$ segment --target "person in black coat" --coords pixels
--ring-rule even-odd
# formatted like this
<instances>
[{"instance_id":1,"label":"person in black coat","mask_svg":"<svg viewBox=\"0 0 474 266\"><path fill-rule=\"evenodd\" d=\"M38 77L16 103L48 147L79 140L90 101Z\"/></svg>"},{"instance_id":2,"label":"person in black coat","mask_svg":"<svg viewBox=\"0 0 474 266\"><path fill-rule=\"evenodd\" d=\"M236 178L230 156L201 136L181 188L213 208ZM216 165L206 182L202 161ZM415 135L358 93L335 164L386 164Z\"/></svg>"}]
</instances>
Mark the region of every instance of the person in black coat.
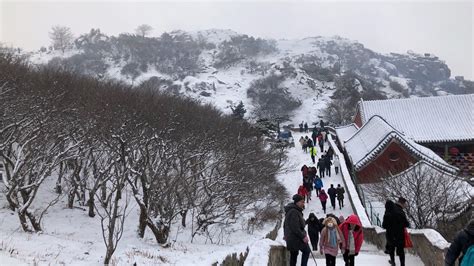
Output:
<instances>
[{"instance_id":1,"label":"person in black coat","mask_svg":"<svg viewBox=\"0 0 474 266\"><path fill-rule=\"evenodd\" d=\"M459 257L459 264L460 266L464 255L467 251L470 246L474 245L474 219L471 219L467 225L463 230L459 231L455 238L451 244L446 254L445 259L445 266L454 266L457 258ZM460 257L461 253L463 255Z\"/></svg>"},{"instance_id":2,"label":"person in black coat","mask_svg":"<svg viewBox=\"0 0 474 266\"><path fill-rule=\"evenodd\" d=\"M311 195L312 197L313 184L312 179L308 176L303 178L303 185L306 189L308 193L307 196L307 202L308 204L311 199L312 199Z\"/></svg>"},{"instance_id":3,"label":"person in black coat","mask_svg":"<svg viewBox=\"0 0 474 266\"><path fill-rule=\"evenodd\" d=\"M337 193L336 189L335 189L333 184L332 183L329 189L328 188L327 194L329 195L332 207L334 211L336 207L336 199Z\"/></svg>"},{"instance_id":4,"label":"person in black coat","mask_svg":"<svg viewBox=\"0 0 474 266\"><path fill-rule=\"evenodd\" d=\"M325 158L324 156L324 160L326 175L330 177L331 177L331 168L332 164L329 154L326 153Z\"/></svg>"},{"instance_id":5,"label":"person in black coat","mask_svg":"<svg viewBox=\"0 0 474 266\"><path fill-rule=\"evenodd\" d=\"M314 146L314 144L312 140L313 139L307 138L307 137L306 135L307 141L307 147L310 148Z\"/></svg>"},{"instance_id":6,"label":"person in black coat","mask_svg":"<svg viewBox=\"0 0 474 266\"><path fill-rule=\"evenodd\" d=\"M395 265L395 249L398 256L399 256L400 264L401 266L405 266L405 255L404 251L405 237L404 231L406 227L409 227L409 223L405 213L403 210L406 206L407 202L405 198L400 197L398 201L394 204L387 201L386 204L386 209L383 220L382 227L386 229L386 235L387 243L386 247L388 252L390 256L390 261L392 265Z\"/></svg>"},{"instance_id":7,"label":"person in black coat","mask_svg":"<svg viewBox=\"0 0 474 266\"><path fill-rule=\"evenodd\" d=\"M325 163L323 159L324 157L318 160L317 166L319 170L320 176L322 178L326 177L325 176Z\"/></svg>"},{"instance_id":8,"label":"person in black coat","mask_svg":"<svg viewBox=\"0 0 474 266\"><path fill-rule=\"evenodd\" d=\"M382 227L386 229L391 226L388 224L390 223L393 216L394 202L389 199L387 199L385 205L385 212L383 218ZM392 234L391 236L392 231L386 230L385 236L386 240L385 251L383 251L387 254L390 254L390 250L394 247L393 238Z\"/></svg>"},{"instance_id":9,"label":"person in black coat","mask_svg":"<svg viewBox=\"0 0 474 266\"><path fill-rule=\"evenodd\" d=\"M306 223L308 226L308 232L312 247L313 252L318 250L319 234L323 227L321 223L314 213L310 213L308 219L307 218Z\"/></svg>"},{"instance_id":10,"label":"person in black coat","mask_svg":"<svg viewBox=\"0 0 474 266\"><path fill-rule=\"evenodd\" d=\"M293 197L293 202L285 206L285 218L283 226L284 230L284 239L286 242L287 248L290 252L290 266L296 266L297 258L299 251L303 252L302 253L302 258L301 265L307 265L308 258L311 251L308 244L309 240L305 230L305 220L303 217L303 210L305 206L304 198L300 195L296 194Z\"/></svg>"}]
</instances>

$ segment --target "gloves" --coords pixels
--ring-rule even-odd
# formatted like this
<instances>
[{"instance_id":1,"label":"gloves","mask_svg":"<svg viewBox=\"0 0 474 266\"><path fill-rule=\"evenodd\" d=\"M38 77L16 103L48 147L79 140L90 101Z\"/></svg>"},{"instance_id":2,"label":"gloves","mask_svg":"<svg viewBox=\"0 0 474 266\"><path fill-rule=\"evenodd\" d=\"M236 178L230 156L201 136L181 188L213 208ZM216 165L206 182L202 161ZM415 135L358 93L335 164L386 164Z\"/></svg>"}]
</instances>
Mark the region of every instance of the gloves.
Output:
<instances>
[{"instance_id":1,"label":"gloves","mask_svg":"<svg viewBox=\"0 0 474 266\"><path fill-rule=\"evenodd\" d=\"M309 241L308 236L306 235L303 240L305 244L306 242L306 245Z\"/></svg>"}]
</instances>

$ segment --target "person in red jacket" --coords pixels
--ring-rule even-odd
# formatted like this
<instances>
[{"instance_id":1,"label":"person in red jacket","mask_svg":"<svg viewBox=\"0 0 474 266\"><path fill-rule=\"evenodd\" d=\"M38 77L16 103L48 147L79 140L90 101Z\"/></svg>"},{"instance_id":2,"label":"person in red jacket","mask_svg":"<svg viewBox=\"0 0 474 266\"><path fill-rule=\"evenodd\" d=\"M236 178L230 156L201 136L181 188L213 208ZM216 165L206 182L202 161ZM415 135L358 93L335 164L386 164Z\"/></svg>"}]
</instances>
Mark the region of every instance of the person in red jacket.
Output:
<instances>
[{"instance_id":1,"label":"person in red jacket","mask_svg":"<svg viewBox=\"0 0 474 266\"><path fill-rule=\"evenodd\" d=\"M326 204L328 196L324 190L325 189L321 189L321 191L318 196L321 202L323 209L324 213L326 213Z\"/></svg>"},{"instance_id":2,"label":"person in red jacket","mask_svg":"<svg viewBox=\"0 0 474 266\"><path fill-rule=\"evenodd\" d=\"M308 195L308 192L306 188L302 185L300 185L298 189L297 194L301 195L305 200Z\"/></svg>"},{"instance_id":3,"label":"person in red jacket","mask_svg":"<svg viewBox=\"0 0 474 266\"><path fill-rule=\"evenodd\" d=\"M357 256L361 248L364 238L362 227L359 217L353 214L348 217L339 227L341 230L344 237L345 245L345 249L343 254L343 258L346 266L354 266L355 262L355 256Z\"/></svg>"}]
</instances>

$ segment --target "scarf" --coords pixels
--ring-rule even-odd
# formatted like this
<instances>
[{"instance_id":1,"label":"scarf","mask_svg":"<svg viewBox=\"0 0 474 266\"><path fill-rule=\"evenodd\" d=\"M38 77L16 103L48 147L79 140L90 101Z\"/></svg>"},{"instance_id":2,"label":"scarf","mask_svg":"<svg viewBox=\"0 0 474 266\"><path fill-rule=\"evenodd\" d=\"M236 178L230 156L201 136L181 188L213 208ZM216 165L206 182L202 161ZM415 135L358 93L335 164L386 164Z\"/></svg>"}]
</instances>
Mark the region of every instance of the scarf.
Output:
<instances>
[{"instance_id":1,"label":"scarf","mask_svg":"<svg viewBox=\"0 0 474 266\"><path fill-rule=\"evenodd\" d=\"M328 231L329 245L332 247L337 247L337 233L335 228L333 227L334 228L330 228Z\"/></svg>"},{"instance_id":2,"label":"scarf","mask_svg":"<svg viewBox=\"0 0 474 266\"><path fill-rule=\"evenodd\" d=\"M354 255L355 253L355 241L353 233L353 229L350 229L348 233L348 245L349 255Z\"/></svg>"}]
</instances>

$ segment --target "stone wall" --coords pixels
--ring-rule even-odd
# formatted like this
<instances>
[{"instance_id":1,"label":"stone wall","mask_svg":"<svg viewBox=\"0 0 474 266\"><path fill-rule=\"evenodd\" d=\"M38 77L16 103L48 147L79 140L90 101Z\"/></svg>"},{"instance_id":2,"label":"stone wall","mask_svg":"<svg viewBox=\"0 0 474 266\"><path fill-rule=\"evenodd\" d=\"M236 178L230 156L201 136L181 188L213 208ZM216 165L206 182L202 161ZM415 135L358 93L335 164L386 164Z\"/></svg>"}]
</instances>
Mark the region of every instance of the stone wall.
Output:
<instances>
[{"instance_id":1,"label":"stone wall","mask_svg":"<svg viewBox=\"0 0 474 266\"><path fill-rule=\"evenodd\" d=\"M271 246L269 254L269 257L268 266L284 266L289 265L289 253L286 248L286 247L282 245L277 245L279 246Z\"/></svg>"},{"instance_id":2,"label":"stone wall","mask_svg":"<svg viewBox=\"0 0 474 266\"><path fill-rule=\"evenodd\" d=\"M436 231L432 229L425 229L420 231L416 230L410 230L410 236L413 243L413 248L404 249L407 252L409 252L419 257L423 261L425 265L436 266L444 266L444 255L447 251L447 247L441 248L436 246L429 240L424 232L432 230L436 235ZM381 250L384 250L386 241L385 238L385 230L378 227L363 227L364 233L364 240L375 245Z\"/></svg>"},{"instance_id":3,"label":"stone wall","mask_svg":"<svg viewBox=\"0 0 474 266\"><path fill-rule=\"evenodd\" d=\"M246 251L244 253L236 254L238 253L233 253L227 256L226 257L220 265L221 266L243 266L246 258L247 258L249 252L249 248L247 247ZM218 264L217 262L212 265L213 266L217 266Z\"/></svg>"}]
</instances>

